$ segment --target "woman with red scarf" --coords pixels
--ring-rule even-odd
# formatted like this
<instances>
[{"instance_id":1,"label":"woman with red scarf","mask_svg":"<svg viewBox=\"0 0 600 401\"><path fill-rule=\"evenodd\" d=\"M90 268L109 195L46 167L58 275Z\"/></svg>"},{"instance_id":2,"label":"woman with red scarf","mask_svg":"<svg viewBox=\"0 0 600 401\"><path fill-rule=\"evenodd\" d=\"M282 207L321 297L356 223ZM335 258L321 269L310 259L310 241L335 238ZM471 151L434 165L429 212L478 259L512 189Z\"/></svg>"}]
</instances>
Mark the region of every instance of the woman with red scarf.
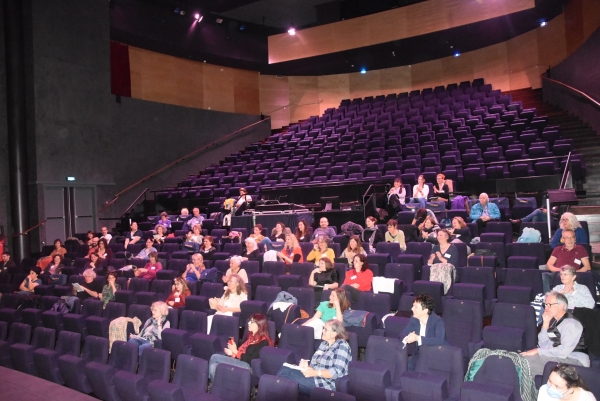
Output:
<instances>
[{"instance_id":1,"label":"woman with red scarf","mask_svg":"<svg viewBox=\"0 0 600 401\"><path fill-rule=\"evenodd\" d=\"M210 358L209 367L209 379L213 381L217 365L223 363L247 369L251 371L250 361L261 357L259 354L261 349L266 346L274 346L274 341L269 337L267 320L266 316L262 314L252 314L248 322L248 339L238 348L234 342L230 341L224 351L225 355L221 354L215 354Z\"/></svg>"}]
</instances>

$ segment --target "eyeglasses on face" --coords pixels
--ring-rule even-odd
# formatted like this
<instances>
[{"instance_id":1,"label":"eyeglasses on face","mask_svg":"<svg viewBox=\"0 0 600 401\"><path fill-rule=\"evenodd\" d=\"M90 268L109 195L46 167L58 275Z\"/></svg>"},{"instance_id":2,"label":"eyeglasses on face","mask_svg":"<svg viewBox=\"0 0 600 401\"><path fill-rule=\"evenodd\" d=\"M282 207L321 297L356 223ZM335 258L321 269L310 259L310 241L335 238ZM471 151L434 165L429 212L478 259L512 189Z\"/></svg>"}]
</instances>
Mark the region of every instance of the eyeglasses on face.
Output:
<instances>
[{"instance_id":1,"label":"eyeglasses on face","mask_svg":"<svg viewBox=\"0 0 600 401\"><path fill-rule=\"evenodd\" d=\"M544 305L547 309L548 308L554 305L556 305L559 303L544 303Z\"/></svg>"}]
</instances>

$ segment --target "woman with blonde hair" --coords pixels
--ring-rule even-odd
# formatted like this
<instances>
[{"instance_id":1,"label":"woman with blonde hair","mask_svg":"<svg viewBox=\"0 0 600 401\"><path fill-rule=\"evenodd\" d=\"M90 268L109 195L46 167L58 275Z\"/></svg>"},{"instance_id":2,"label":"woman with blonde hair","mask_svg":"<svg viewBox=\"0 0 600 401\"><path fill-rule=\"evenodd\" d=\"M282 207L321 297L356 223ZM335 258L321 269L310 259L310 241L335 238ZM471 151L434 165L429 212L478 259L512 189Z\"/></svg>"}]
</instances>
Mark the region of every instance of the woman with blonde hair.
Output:
<instances>
[{"instance_id":1,"label":"woman with blonde hair","mask_svg":"<svg viewBox=\"0 0 600 401\"><path fill-rule=\"evenodd\" d=\"M579 245L584 244L589 244L589 239L586 232L582 227L576 216L573 213L567 212L562 214L559 223L559 228L552 239L551 246L553 249L562 244L562 233L563 229L572 229L575 233L575 244Z\"/></svg>"},{"instance_id":2,"label":"woman with blonde hair","mask_svg":"<svg viewBox=\"0 0 600 401\"><path fill-rule=\"evenodd\" d=\"M157 339L162 339L161 334L163 330L170 327L170 323L167 318L168 314L168 307L166 303L161 301L152 303L151 310L152 315L144 324L139 334L131 334L128 342L130 343L137 344L139 348L139 355L141 356L144 349L151 347L154 347L154 344Z\"/></svg>"},{"instance_id":3,"label":"woman with blonde hair","mask_svg":"<svg viewBox=\"0 0 600 401\"><path fill-rule=\"evenodd\" d=\"M303 256L302 251L296 238L294 234L289 233L285 237L285 242L284 247L281 251L276 253L280 261L284 261L288 265L292 265L290 264L296 262L303 263Z\"/></svg>"},{"instance_id":4,"label":"woman with blonde hair","mask_svg":"<svg viewBox=\"0 0 600 401\"><path fill-rule=\"evenodd\" d=\"M236 274L232 274L227 282L227 288L221 298L213 298L209 299L209 304L211 308L216 310L215 315L223 315L232 316L234 312L241 312L240 304L248 299L248 296L246 286L244 282L240 276ZM207 316L207 333L210 333L213 316Z\"/></svg>"}]
</instances>

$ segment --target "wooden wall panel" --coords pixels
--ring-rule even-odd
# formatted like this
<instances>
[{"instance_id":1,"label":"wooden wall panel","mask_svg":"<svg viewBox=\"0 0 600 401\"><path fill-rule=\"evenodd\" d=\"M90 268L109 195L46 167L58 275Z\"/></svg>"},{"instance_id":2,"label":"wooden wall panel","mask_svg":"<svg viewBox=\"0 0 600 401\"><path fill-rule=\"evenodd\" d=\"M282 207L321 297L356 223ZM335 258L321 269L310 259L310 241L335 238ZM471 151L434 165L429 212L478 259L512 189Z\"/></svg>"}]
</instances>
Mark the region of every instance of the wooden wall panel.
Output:
<instances>
[{"instance_id":1,"label":"wooden wall panel","mask_svg":"<svg viewBox=\"0 0 600 401\"><path fill-rule=\"evenodd\" d=\"M532 8L536 5L534 0L489 1L471 0L429 0L427 1L375 14L298 31L294 36L283 34L269 36L269 63L274 63L332 53L412 37L485 20Z\"/></svg>"},{"instance_id":2,"label":"wooden wall panel","mask_svg":"<svg viewBox=\"0 0 600 401\"><path fill-rule=\"evenodd\" d=\"M209 64L204 64L204 72L205 78L203 82L204 94L204 109L234 112L234 87L233 70Z\"/></svg>"},{"instance_id":3,"label":"wooden wall panel","mask_svg":"<svg viewBox=\"0 0 600 401\"><path fill-rule=\"evenodd\" d=\"M583 13L583 0L569 0L564 7L564 11L566 34L567 53L570 54L574 52L584 40Z\"/></svg>"},{"instance_id":4,"label":"wooden wall panel","mask_svg":"<svg viewBox=\"0 0 600 401\"><path fill-rule=\"evenodd\" d=\"M443 84L443 80L442 59L438 59L417 64L411 65L411 88L419 88L432 87Z\"/></svg>"},{"instance_id":5,"label":"wooden wall panel","mask_svg":"<svg viewBox=\"0 0 600 401\"><path fill-rule=\"evenodd\" d=\"M238 70L233 70L234 86L234 110L236 113L249 114L255 115L260 114L259 79L259 73L254 71Z\"/></svg>"},{"instance_id":6,"label":"wooden wall panel","mask_svg":"<svg viewBox=\"0 0 600 401\"><path fill-rule=\"evenodd\" d=\"M318 115L321 107L316 103L319 99L318 81L318 77L314 76L297 76L295 77L289 77L289 91L290 95L289 99L290 107L290 115L291 121L295 121L314 115ZM307 103L314 103L312 104L305 104Z\"/></svg>"},{"instance_id":7,"label":"wooden wall panel","mask_svg":"<svg viewBox=\"0 0 600 401\"><path fill-rule=\"evenodd\" d=\"M290 95L288 78L261 74L259 77L259 86L260 110L263 114L271 116L271 124L272 128L279 128L289 124L290 120L290 111L289 107L281 108L289 104Z\"/></svg>"},{"instance_id":8,"label":"wooden wall panel","mask_svg":"<svg viewBox=\"0 0 600 401\"><path fill-rule=\"evenodd\" d=\"M588 0L583 2L582 12L583 16L583 36L584 42L593 33L600 27L600 1L596 0Z\"/></svg>"},{"instance_id":9,"label":"wooden wall panel","mask_svg":"<svg viewBox=\"0 0 600 401\"><path fill-rule=\"evenodd\" d=\"M381 94L380 84L381 80L380 78L381 74L380 70L374 70L365 74L357 73L353 73L349 74L349 85L351 98L355 98L369 96L376 96Z\"/></svg>"},{"instance_id":10,"label":"wooden wall panel","mask_svg":"<svg viewBox=\"0 0 600 401\"><path fill-rule=\"evenodd\" d=\"M491 84L496 88L510 88L510 85L507 72L508 70L508 65L507 46L505 42L494 45L481 49L480 49L472 56L473 64L473 73L474 77L484 77L487 83Z\"/></svg>"},{"instance_id":11,"label":"wooden wall panel","mask_svg":"<svg viewBox=\"0 0 600 401\"><path fill-rule=\"evenodd\" d=\"M562 14L548 22L547 26L542 29L537 30L537 44L540 72L544 71L550 66L554 66L556 65L567 57L567 51L565 31L565 23L564 14Z\"/></svg>"},{"instance_id":12,"label":"wooden wall panel","mask_svg":"<svg viewBox=\"0 0 600 401\"><path fill-rule=\"evenodd\" d=\"M319 100L323 100L320 104L320 114L322 114L327 108L338 107L340 103L341 99L345 99L350 98L350 82L349 74L338 74L334 75L330 75L318 77Z\"/></svg>"},{"instance_id":13,"label":"wooden wall panel","mask_svg":"<svg viewBox=\"0 0 600 401\"><path fill-rule=\"evenodd\" d=\"M539 75L546 69L539 66L537 30L533 30L510 40L506 42L507 46L507 50L509 71L508 70L510 88L541 87L541 81Z\"/></svg>"},{"instance_id":14,"label":"wooden wall panel","mask_svg":"<svg viewBox=\"0 0 600 401\"><path fill-rule=\"evenodd\" d=\"M387 94L397 92L399 93L409 91L411 87L411 67L407 66L401 66L403 67L398 67L380 70L380 85L381 93Z\"/></svg>"}]
</instances>

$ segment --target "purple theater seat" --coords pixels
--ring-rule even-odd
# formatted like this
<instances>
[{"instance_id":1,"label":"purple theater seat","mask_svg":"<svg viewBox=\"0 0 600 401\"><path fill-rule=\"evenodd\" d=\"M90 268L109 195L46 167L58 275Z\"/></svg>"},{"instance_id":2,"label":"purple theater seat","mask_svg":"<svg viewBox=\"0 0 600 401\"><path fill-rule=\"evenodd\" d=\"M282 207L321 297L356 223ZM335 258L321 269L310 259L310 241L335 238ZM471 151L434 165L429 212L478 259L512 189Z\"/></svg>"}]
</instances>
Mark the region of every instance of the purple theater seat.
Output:
<instances>
[{"instance_id":1,"label":"purple theater seat","mask_svg":"<svg viewBox=\"0 0 600 401\"><path fill-rule=\"evenodd\" d=\"M504 400L512 399L521 401L519 376L512 360L495 355L491 355L486 358L471 381L464 381L461 391L461 400L464 393L472 396L476 394L483 395L481 391L484 385L487 391L484 396L486 400L493 399Z\"/></svg>"},{"instance_id":2,"label":"purple theater seat","mask_svg":"<svg viewBox=\"0 0 600 401\"><path fill-rule=\"evenodd\" d=\"M444 305L444 313L442 317L444 323L447 339L450 344L461 349L463 357L467 363L473 354L477 343L481 342L483 326L482 306L477 302L465 300L453 299L447 299Z\"/></svg>"},{"instance_id":3,"label":"purple theater seat","mask_svg":"<svg viewBox=\"0 0 600 401\"><path fill-rule=\"evenodd\" d=\"M296 298L298 302L298 307L307 312L310 316L315 309L315 290L311 287L289 287L288 292Z\"/></svg>"},{"instance_id":4,"label":"purple theater seat","mask_svg":"<svg viewBox=\"0 0 600 401\"><path fill-rule=\"evenodd\" d=\"M33 338L30 344L18 343L11 345L9 351L12 367L15 370L35 376L38 376L37 370L34 361L34 350L41 349L53 350L55 345L56 335L56 330L40 327L34 328Z\"/></svg>"},{"instance_id":5,"label":"purple theater seat","mask_svg":"<svg viewBox=\"0 0 600 401\"><path fill-rule=\"evenodd\" d=\"M286 349L293 352L297 363L302 359L306 359L310 360L314 351L314 332L312 327L304 326L293 324L283 324L281 331L281 335L278 346L279 348Z\"/></svg>"},{"instance_id":6,"label":"purple theater seat","mask_svg":"<svg viewBox=\"0 0 600 401\"><path fill-rule=\"evenodd\" d=\"M389 370L384 366L377 364L363 364L353 361L349 365L349 369L348 380L349 378L348 392L356 397L356 401L364 401L376 399L386 399L386 390L392 387L391 376ZM390 400L396 401L402 398L390 398ZM399 396L400 392L398 388L396 392Z\"/></svg>"},{"instance_id":7,"label":"purple theater seat","mask_svg":"<svg viewBox=\"0 0 600 401\"><path fill-rule=\"evenodd\" d=\"M58 363L60 374L69 388L87 394L93 391L85 374L85 366L91 362L97 362L102 364L106 364L108 359L108 348L109 346L107 338L92 336L87 336L85 342L81 357L70 355L63 355L58 358Z\"/></svg>"},{"instance_id":8,"label":"purple theater seat","mask_svg":"<svg viewBox=\"0 0 600 401\"><path fill-rule=\"evenodd\" d=\"M12 368L10 354L10 347L15 344L29 344L31 339L31 335L32 329L29 325L21 323L13 323L10 327L8 337L6 341L0 341L0 365L8 368Z\"/></svg>"},{"instance_id":9,"label":"purple theater seat","mask_svg":"<svg viewBox=\"0 0 600 401\"><path fill-rule=\"evenodd\" d=\"M167 383L169 382L171 361L170 352L150 347L143 350L140 360L139 368L137 374L128 372L123 370L116 373L113 379L118 396L123 400L146 401L148 397L147 387L150 382L157 380Z\"/></svg>"},{"instance_id":10,"label":"purple theater seat","mask_svg":"<svg viewBox=\"0 0 600 401\"><path fill-rule=\"evenodd\" d=\"M35 350L33 355L35 367L40 378L62 385L64 384L64 380L60 374L60 371L58 365L58 358L63 355L71 355L77 357L80 355L81 341L81 334L63 331L58 334L58 338L55 350L46 349L42 348Z\"/></svg>"},{"instance_id":11,"label":"purple theater seat","mask_svg":"<svg viewBox=\"0 0 600 401\"><path fill-rule=\"evenodd\" d=\"M308 286L309 279L311 274L314 269L314 264L307 262L299 263L301 262L293 262L290 266L290 276L299 276L301 279L301 286ZM280 276L279 279L281 280L283 276ZM282 287L283 290L283 284ZM339 236L334 236L337 237Z\"/></svg>"},{"instance_id":12,"label":"purple theater seat","mask_svg":"<svg viewBox=\"0 0 600 401\"><path fill-rule=\"evenodd\" d=\"M398 243L393 243L381 242L376 245L376 250L377 254L388 254L391 258L391 262L394 262L399 255L403 252ZM380 266L384 266L382 264L378 263Z\"/></svg>"},{"instance_id":13,"label":"purple theater seat","mask_svg":"<svg viewBox=\"0 0 600 401\"><path fill-rule=\"evenodd\" d=\"M85 367L85 373L94 395L104 401L119 401L121 400L117 393L113 380L115 374L119 371L124 371L133 374L137 371L138 363L138 348L136 344L120 341L115 341L112 345L111 353L107 364L96 362L90 362Z\"/></svg>"},{"instance_id":14,"label":"purple theater seat","mask_svg":"<svg viewBox=\"0 0 600 401\"><path fill-rule=\"evenodd\" d=\"M189 355L191 352L191 347L190 336L189 332L184 330L171 328L168 328L163 330L161 337L161 341L160 348L167 351L171 352L171 358L175 360L181 355Z\"/></svg>"},{"instance_id":15,"label":"purple theater seat","mask_svg":"<svg viewBox=\"0 0 600 401\"><path fill-rule=\"evenodd\" d=\"M535 315L535 310L529 305L525 305L502 303L497 303L494 308L491 325L484 328L482 334L483 341L482 346L486 348L495 349L502 349L514 352L520 352L535 348L537 343L537 331Z\"/></svg>"},{"instance_id":16,"label":"purple theater seat","mask_svg":"<svg viewBox=\"0 0 600 401\"><path fill-rule=\"evenodd\" d=\"M108 333L110 322L117 318L126 316L126 305L118 302L108 302L103 310L103 314L102 317L96 316L91 316L85 319L86 324L87 334L89 335L108 338Z\"/></svg>"},{"instance_id":17,"label":"purple theater seat","mask_svg":"<svg viewBox=\"0 0 600 401\"><path fill-rule=\"evenodd\" d=\"M298 400L298 383L285 378L265 374L261 376L259 383L261 389L256 398L256 401L266 401L279 400L294 401Z\"/></svg>"},{"instance_id":18,"label":"purple theater seat","mask_svg":"<svg viewBox=\"0 0 600 401\"><path fill-rule=\"evenodd\" d=\"M410 311L412 307L415 296L421 294L426 294L431 296L434 300L435 306L434 310L436 313L441 315L443 311L443 283L418 280L413 283L412 289L412 293L406 293L402 295L399 305L399 310Z\"/></svg>"},{"instance_id":19,"label":"purple theater seat","mask_svg":"<svg viewBox=\"0 0 600 401\"><path fill-rule=\"evenodd\" d=\"M206 333L207 325L207 317L206 313L197 311L190 310L186 309L187 310L182 311L178 328L186 331L191 335L198 333Z\"/></svg>"},{"instance_id":20,"label":"purple theater seat","mask_svg":"<svg viewBox=\"0 0 600 401\"><path fill-rule=\"evenodd\" d=\"M384 277L388 278L392 278L397 279L401 281L404 287L404 292L412 292L412 285L415 280L414 275L415 274L413 266L411 264L389 263L385 265ZM392 307L393 306L397 307L397 304L392 303Z\"/></svg>"},{"instance_id":21,"label":"purple theater seat","mask_svg":"<svg viewBox=\"0 0 600 401\"><path fill-rule=\"evenodd\" d=\"M219 364L216 369L215 375L211 390L211 395L217 396L221 401L250 401L251 381L251 375L250 370L246 369L224 364Z\"/></svg>"},{"instance_id":22,"label":"purple theater seat","mask_svg":"<svg viewBox=\"0 0 600 401\"><path fill-rule=\"evenodd\" d=\"M514 296L521 288L524 293L523 297L527 294L530 294L529 302L532 301L535 295L543 292L542 273L539 269L505 269L504 286L500 286L499 289L503 287L516 287L511 289ZM528 288L531 291L524 290ZM499 299L501 298L499 293L498 295ZM522 301L524 304L524 299Z\"/></svg>"},{"instance_id":23,"label":"purple theater seat","mask_svg":"<svg viewBox=\"0 0 600 401\"><path fill-rule=\"evenodd\" d=\"M70 313L63 315L63 329L69 331L79 333L84 337L87 335L86 325L85 321L87 317L94 316L102 316L102 304L101 300L88 298L89 299L84 300L81 309L81 314L74 313Z\"/></svg>"},{"instance_id":24,"label":"purple theater seat","mask_svg":"<svg viewBox=\"0 0 600 401\"><path fill-rule=\"evenodd\" d=\"M252 360L251 362L253 378L253 382L257 383L259 378L265 374L276 375L283 364L286 363L295 364L297 361L293 351L287 349L271 347L267 346L262 348L260 351L260 358Z\"/></svg>"}]
</instances>

